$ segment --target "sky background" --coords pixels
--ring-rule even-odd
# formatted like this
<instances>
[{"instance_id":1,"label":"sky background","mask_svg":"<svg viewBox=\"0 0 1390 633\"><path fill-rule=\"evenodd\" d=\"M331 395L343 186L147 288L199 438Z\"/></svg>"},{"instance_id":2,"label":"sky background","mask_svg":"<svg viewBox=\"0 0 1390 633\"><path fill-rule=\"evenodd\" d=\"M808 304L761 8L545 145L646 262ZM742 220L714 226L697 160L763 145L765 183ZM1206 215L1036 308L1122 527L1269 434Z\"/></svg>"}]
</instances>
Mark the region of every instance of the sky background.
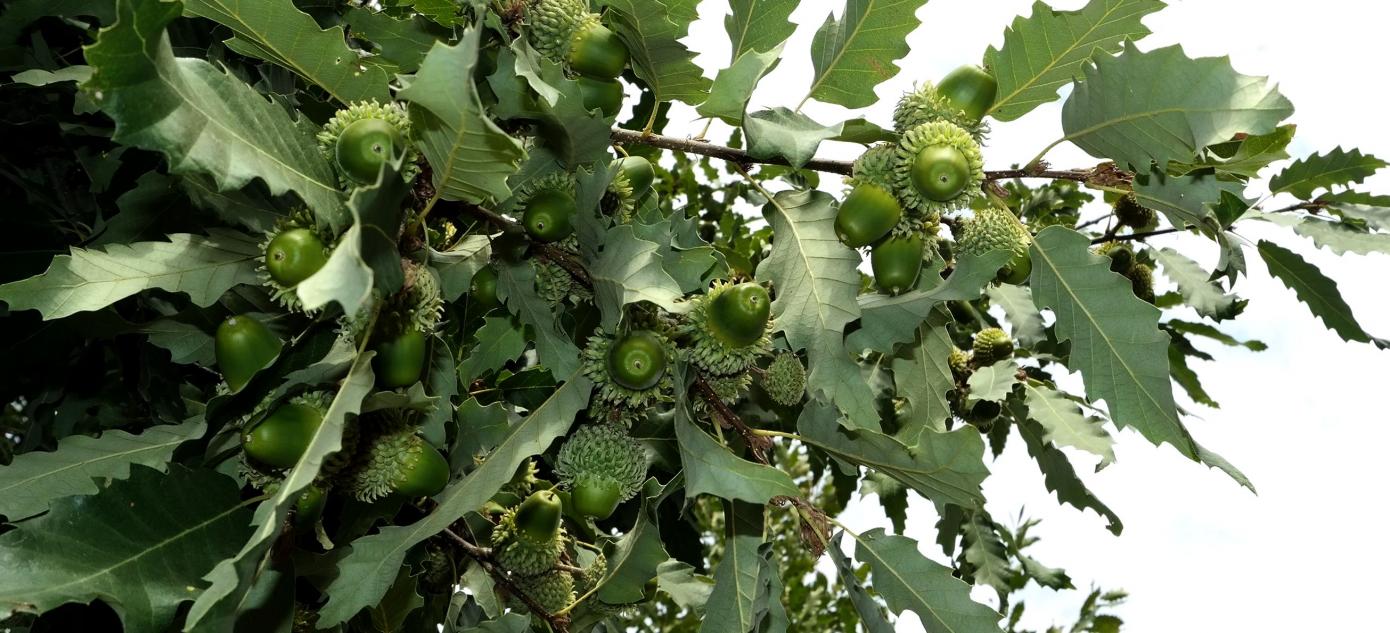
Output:
<instances>
[{"instance_id":1,"label":"sky background","mask_svg":"<svg viewBox=\"0 0 1390 633\"><path fill-rule=\"evenodd\" d=\"M991 513L1008 524L1020 509L1044 522L1034 533L1043 540L1029 552L1045 564L1064 567L1078 587L1125 588L1132 596L1118 611L1128 633L1187 631L1390 631L1375 605L1382 603L1390 554L1372 539L1390 519L1384 486L1390 482L1390 391L1386 374L1390 353L1340 341L1278 282L1270 279L1250 249L1250 273L1235 289L1252 303L1238 322L1221 326L1236 337L1262 339L1271 349L1261 353L1198 341L1215 362L1193 361L1208 392L1223 406L1219 411L1192 404L1177 390L1180 404L1198 416L1186 421L1197 439L1241 468L1261 491L1255 497L1223 474L1186 460L1170 447L1156 448L1132 430L1117 433L1117 464L1093 474L1094 457L1070 453L1087 484L1126 524L1122 537L1112 536L1099 516L1057 504L1016 435L984 484ZM1271 76L1295 106L1298 137L1289 152L1297 157L1342 146L1390 158L1383 65L1390 57L1390 40L1384 33L1390 9L1367 0L1172 0L1168 8L1144 20L1154 33L1138 45L1145 50L1179 43L1190 57L1230 56L1237 72ZM879 105L860 111L811 102L802 111L825 124L861 115L888 127L896 98L919 80L935 80L959 64L978 63L987 46L1002 44L1002 33L1015 15L1031 13L1031 0L932 0L916 14L924 23L908 38L913 52L897 64L905 70L878 87ZM1238 233L1252 241L1267 237L1299 253L1334 278L1363 326L1374 335L1390 336L1390 305L1384 297L1390 256L1337 256L1286 230L1245 222ZM779 67L761 83L751 109L797 105L810 83L809 40L829 13L841 11L841 0L805 0L791 17L800 27ZM985 155L988 169L1027 160L1061 134L1059 100L1010 123L995 123ZM729 45L723 30L726 0L705 0L687 41L710 76L728 63ZM1085 591L1059 593L1029 586L1024 625L1036 629L1071 621ZM935 511L918 498L909 509L909 533L929 557L945 559L933 542ZM1212 268L1216 250L1206 239L1177 235L1156 238L1152 244L1176 248ZM871 495L842 517L856 532L889 524ZM673 108L667 134L696 135L704 124L688 107ZM1055 167L1085 167L1098 161L1066 143L1048 154ZM820 156L852 159L862 150L856 145L824 144ZM1367 182L1373 191L1390 192L1389 170ZM898 631L923 630L910 612L899 621ZM729 129L716 123L708 138L725 140ZM1076 9L1085 1L1059 0L1054 8ZM828 176L823 188L839 194L839 178ZM976 587L976 599L993 601L992 591Z\"/></svg>"}]
</instances>

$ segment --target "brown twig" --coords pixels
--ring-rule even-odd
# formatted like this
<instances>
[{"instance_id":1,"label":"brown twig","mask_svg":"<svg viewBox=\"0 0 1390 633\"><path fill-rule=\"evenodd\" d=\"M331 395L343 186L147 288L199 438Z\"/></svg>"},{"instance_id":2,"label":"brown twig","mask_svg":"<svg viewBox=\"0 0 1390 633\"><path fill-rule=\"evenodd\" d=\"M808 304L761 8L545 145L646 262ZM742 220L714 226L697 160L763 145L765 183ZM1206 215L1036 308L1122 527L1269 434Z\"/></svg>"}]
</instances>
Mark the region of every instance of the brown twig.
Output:
<instances>
[{"instance_id":1,"label":"brown twig","mask_svg":"<svg viewBox=\"0 0 1390 633\"><path fill-rule=\"evenodd\" d=\"M495 563L490 549L477 546L464 539L450 529L446 528L443 533L457 544L466 554L472 558L492 577L510 593L522 601L536 615L547 621L556 633L568 633L570 621L567 616L552 615L518 587L512 579Z\"/></svg>"},{"instance_id":2,"label":"brown twig","mask_svg":"<svg viewBox=\"0 0 1390 633\"><path fill-rule=\"evenodd\" d=\"M767 465L766 451L771 447L771 439L756 434L741 419L717 394L701 373L696 373L695 384L701 396L723 421L723 427L735 429L742 437L757 461Z\"/></svg>"}]
</instances>

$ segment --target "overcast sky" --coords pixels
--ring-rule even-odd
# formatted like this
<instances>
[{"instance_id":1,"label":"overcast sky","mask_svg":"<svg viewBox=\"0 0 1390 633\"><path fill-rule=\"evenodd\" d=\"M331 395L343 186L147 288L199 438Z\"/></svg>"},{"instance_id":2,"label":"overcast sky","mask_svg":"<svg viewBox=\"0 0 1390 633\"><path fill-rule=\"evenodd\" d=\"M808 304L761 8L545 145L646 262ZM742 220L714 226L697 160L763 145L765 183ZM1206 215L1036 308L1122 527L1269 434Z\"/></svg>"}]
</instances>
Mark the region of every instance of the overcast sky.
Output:
<instances>
[{"instance_id":1,"label":"overcast sky","mask_svg":"<svg viewBox=\"0 0 1390 633\"><path fill-rule=\"evenodd\" d=\"M1121 516L1126 528L1121 538L1110 535L1100 517L1056 504L1016 435L985 486L991 512L1005 522L1021 508L1043 521L1034 555L1045 564L1065 567L1080 589L1093 584L1131 591L1131 600L1118 611L1130 633L1186 631L1390 631L1378 608L1384 598L1390 554L1373 539L1390 518L1384 502L1390 477L1390 396L1386 375L1390 354L1337 339L1265 271L1249 250L1251 272L1235 289L1252 303L1238 324L1222 326L1236 336L1261 339L1271 346L1263 354L1200 343L1217 361L1195 363L1206 388L1223 406L1219 411L1179 401L1198 416L1187 421L1198 440L1242 468L1261 491L1257 498L1224 475L1188 461L1170 447L1156 448L1132 430L1118 433L1117 464L1092 475L1090 455L1071 454L1088 485ZM1297 157L1343 145L1390 158L1384 63L1390 59L1390 41L1384 31L1390 9L1370 0L1172 0L1168 8L1145 19L1153 34L1139 45L1145 50L1180 43L1190 57L1229 55L1239 73L1271 76L1297 107L1298 138L1290 152ZM1016 15L1030 13L1032 0L933 0L917 14L924 24L909 39L913 52L898 65L909 70L877 87L880 105L861 112L810 102L803 111L825 124L861 115L888 126L893 102L916 81L937 78L962 63L977 63ZM1253 241L1267 237L1305 256L1335 280L1367 331L1390 337L1390 316L1384 296L1390 256L1335 256L1286 231L1246 224L1239 233ZM810 84L809 39L828 13L841 10L842 0L805 0L791 19L801 25L778 69L763 82L752 107L795 106ZM1025 161L1061 134L1058 101L1013 123L995 123L985 156L991 169ZM729 45L722 28L727 2L706 0L688 41L711 76L728 62ZM1084 593L1028 589L1025 625L1036 628L1069 621ZM911 508L909 535L921 541L924 553L939 560L930 505L919 500ZM1211 268L1216 252L1207 240L1170 235L1153 243L1182 250ZM888 525L872 496L845 518L856 531ZM1082 167L1098 162L1069 144L1048 155L1057 167ZM703 125L689 108L676 108L668 134L691 135ZM853 159L859 148L827 145L821 155ZM909 613L899 622L899 631L923 630ZM1369 181L1380 192L1390 192L1390 174ZM1078 9L1084 1L1057 0L1056 9ZM709 138L726 139L727 129L716 126ZM832 176L824 186L837 193L841 186ZM992 592L977 588L977 599L990 600Z\"/></svg>"}]
</instances>

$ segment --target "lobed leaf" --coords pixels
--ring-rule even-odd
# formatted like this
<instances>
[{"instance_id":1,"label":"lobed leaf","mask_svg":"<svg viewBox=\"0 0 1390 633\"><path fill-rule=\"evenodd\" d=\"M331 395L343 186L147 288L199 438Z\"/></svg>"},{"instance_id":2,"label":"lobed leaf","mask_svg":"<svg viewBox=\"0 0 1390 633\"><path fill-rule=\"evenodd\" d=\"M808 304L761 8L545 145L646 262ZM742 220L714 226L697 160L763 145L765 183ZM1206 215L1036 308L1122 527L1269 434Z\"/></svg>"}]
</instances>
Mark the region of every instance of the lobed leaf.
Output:
<instances>
[{"instance_id":1,"label":"lobed leaf","mask_svg":"<svg viewBox=\"0 0 1390 633\"><path fill-rule=\"evenodd\" d=\"M991 47L985 52L984 63L999 83L997 96L989 115L1002 121L1016 120L1040 105L1056 100L1058 90L1066 84L1081 78L1084 64L1099 55L1119 53L1125 41L1138 41L1152 32L1141 23L1143 18L1165 7L1161 0L1092 0L1077 11L1056 11L1040 0L1033 5L1031 17L1018 16L1005 32L1002 48Z\"/></svg>"},{"instance_id":2,"label":"lobed leaf","mask_svg":"<svg viewBox=\"0 0 1390 633\"><path fill-rule=\"evenodd\" d=\"M693 62L695 54L679 41L686 35L691 23L697 18L696 7L699 0L601 0L601 4L610 8L609 19L614 30L629 49L633 71L651 90L657 103L676 100L692 105L697 105L704 101L709 91L710 80L703 76L703 71Z\"/></svg>"},{"instance_id":3,"label":"lobed leaf","mask_svg":"<svg viewBox=\"0 0 1390 633\"><path fill-rule=\"evenodd\" d=\"M869 565L873 588L895 614L910 610L919 617L926 630L959 633L999 633L999 615L991 608L970 600L970 586L954 577L949 569L923 556L917 548L917 542L904 536L888 535L879 527L859 535L856 539L855 558Z\"/></svg>"},{"instance_id":4,"label":"lobed leaf","mask_svg":"<svg viewBox=\"0 0 1390 633\"><path fill-rule=\"evenodd\" d=\"M1114 441L1104 428L1102 419L1086 416L1079 405L1048 386L1027 381L1023 383L1027 410L1027 418L1038 423L1045 432L1041 437L1042 441L1058 446L1069 446L1100 456L1104 465L1116 461L1113 447Z\"/></svg>"},{"instance_id":5,"label":"lobed leaf","mask_svg":"<svg viewBox=\"0 0 1390 633\"><path fill-rule=\"evenodd\" d=\"M1390 341L1372 337L1363 329L1340 294L1336 282L1322 274L1317 268L1292 251L1262 239L1257 245L1257 249L1271 276L1277 279L1294 292L1298 299L1307 305L1310 311L1345 341L1370 342L1383 349L1390 348Z\"/></svg>"},{"instance_id":6,"label":"lobed leaf","mask_svg":"<svg viewBox=\"0 0 1390 633\"><path fill-rule=\"evenodd\" d=\"M774 51L794 33L797 26L788 20L798 4L796 0L730 0L731 13L723 20L732 48L731 59L736 62L748 53Z\"/></svg>"},{"instance_id":7,"label":"lobed leaf","mask_svg":"<svg viewBox=\"0 0 1390 633\"><path fill-rule=\"evenodd\" d=\"M811 53L814 76L807 97L852 108L868 107L876 102L875 86L897 75L900 69L893 63L909 54L906 37L921 24L914 14L927 0L847 0L840 20L829 15L812 40Z\"/></svg>"},{"instance_id":8,"label":"lobed leaf","mask_svg":"<svg viewBox=\"0 0 1390 633\"><path fill-rule=\"evenodd\" d=\"M1294 162L1270 179L1270 194L1288 193L1302 200L1311 200L1318 189L1330 190L1336 186L1361 183L1366 178L1390 164L1371 155L1365 155L1356 149L1348 151L1338 147L1325 154L1314 154Z\"/></svg>"},{"instance_id":9,"label":"lobed leaf","mask_svg":"<svg viewBox=\"0 0 1390 633\"><path fill-rule=\"evenodd\" d=\"M212 305L226 291L237 284L259 284L255 261L261 256L258 240L231 229L211 228L208 236L189 234L168 235L169 242L140 242L132 244L112 244L103 249L73 248L68 255L57 255L44 273L29 278L0 285L0 298L13 310L38 309L45 320L59 319L80 312L98 310L142 291L156 289L187 294L193 303L201 307Z\"/></svg>"}]
</instances>

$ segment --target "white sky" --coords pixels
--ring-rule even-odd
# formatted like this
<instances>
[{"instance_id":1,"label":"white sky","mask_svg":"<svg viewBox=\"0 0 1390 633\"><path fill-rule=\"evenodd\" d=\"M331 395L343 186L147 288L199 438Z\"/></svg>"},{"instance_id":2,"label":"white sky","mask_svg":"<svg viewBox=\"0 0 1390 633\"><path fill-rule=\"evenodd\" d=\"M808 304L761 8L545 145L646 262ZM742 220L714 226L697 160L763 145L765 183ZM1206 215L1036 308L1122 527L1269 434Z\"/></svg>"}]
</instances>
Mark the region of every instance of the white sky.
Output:
<instances>
[{"instance_id":1,"label":"white sky","mask_svg":"<svg viewBox=\"0 0 1390 633\"><path fill-rule=\"evenodd\" d=\"M1129 633L1185 631L1388 631L1376 608L1384 598L1390 553L1368 538L1390 520L1384 488L1389 481L1390 394L1383 371L1390 354L1339 341L1277 282L1270 280L1253 251L1247 251L1251 270L1236 291L1253 301L1238 325L1223 326L1236 336L1262 339L1272 347L1263 354L1198 342L1217 362L1195 362L1205 387L1224 407L1216 411L1179 400L1202 418L1187 420L1198 440L1242 468L1261 491L1257 498L1221 474L1188 461L1169 447L1157 449L1131 430L1118 434L1118 464L1092 475L1088 454L1071 455L1090 488L1119 514L1127 527L1122 537L1111 536L1098 516L1056 503L1016 435L984 486L995 518L1006 522L1021 508L1043 521L1032 554L1045 564L1065 567L1079 589L1094 584L1131 591L1131 600L1117 611ZM1145 20L1154 34L1139 44L1145 50L1177 43L1192 57L1229 55L1240 73L1271 76L1297 107L1298 138L1291 150L1296 157L1342 145L1390 158L1384 103L1390 102L1383 66L1390 57L1390 39L1384 35L1390 8L1368 0L1171 0L1169 7ZM860 113L811 102L803 111L825 124L861 115L888 126L893 102L917 80L935 79L962 63L978 63L987 45L998 44L1014 15L1029 13L1032 0L933 0L917 14L924 24L908 39L913 52L898 66L909 69L877 88L881 104ZM1282 229L1241 225L1247 239L1269 238L1302 254L1335 280L1366 330L1390 338L1390 315L1384 295L1390 256L1335 256ZM841 0L805 0L791 19L801 25L778 69L762 83L753 107L796 106L810 82L809 38ZM992 169L1024 161L1060 134L1060 100L1012 123L995 123L985 158ZM729 46L722 27L727 1L705 0L688 41L710 73L727 64ZM1031 587L1024 625L1036 628L1069 621L1085 591L1059 593ZM931 505L918 500L911 508L909 535L923 543L923 552L937 559ZM857 531L889 525L872 496L844 516ZM1173 236L1155 239L1212 266L1216 250L1203 239ZM1056 167L1090 166L1098 161L1065 144L1048 155ZM702 125L689 108L676 107L667 134L690 135ZM821 155L853 159L859 148L826 144ZM923 630L909 613L898 624L901 631ZM1382 192L1390 191L1390 173L1369 181ZM1084 1L1058 0L1057 9L1079 8ZM727 139L727 129L717 124L708 138ZM832 175L824 187L838 193L841 184ZM992 600L990 590L976 588L977 599Z\"/></svg>"}]
</instances>

